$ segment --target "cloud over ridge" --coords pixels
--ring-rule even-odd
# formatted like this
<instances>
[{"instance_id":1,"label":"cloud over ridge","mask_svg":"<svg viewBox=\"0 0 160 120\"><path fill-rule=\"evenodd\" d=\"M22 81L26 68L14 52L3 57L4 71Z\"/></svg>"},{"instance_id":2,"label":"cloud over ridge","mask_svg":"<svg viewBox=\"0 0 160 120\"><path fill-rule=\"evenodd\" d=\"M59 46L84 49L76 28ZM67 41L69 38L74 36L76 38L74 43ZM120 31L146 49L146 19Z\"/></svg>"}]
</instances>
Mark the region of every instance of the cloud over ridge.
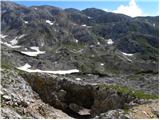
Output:
<instances>
[{"instance_id":1,"label":"cloud over ridge","mask_svg":"<svg viewBox=\"0 0 160 120\"><path fill-rule=\"evenodd\" d=\"M133 17L140 16L144 16L143 12L142 11L138 6L135 0L131 0L128 5L121 5L115 10L111 12L118 13L119 13L127 15Z\"/></svg>"}]
</instances>

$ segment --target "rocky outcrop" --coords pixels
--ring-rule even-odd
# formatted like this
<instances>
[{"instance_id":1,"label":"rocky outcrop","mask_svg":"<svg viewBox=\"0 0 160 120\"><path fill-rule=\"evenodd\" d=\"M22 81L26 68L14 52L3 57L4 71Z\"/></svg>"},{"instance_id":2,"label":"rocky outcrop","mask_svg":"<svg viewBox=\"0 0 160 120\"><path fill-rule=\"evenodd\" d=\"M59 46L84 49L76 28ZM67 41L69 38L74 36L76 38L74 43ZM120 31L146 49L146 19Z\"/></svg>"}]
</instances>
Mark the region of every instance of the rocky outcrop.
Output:
<instances>
[{"instance_id":1,"label":"rocky outcrop","mask_svg":"<svg viewBox=\"0 0 160 120\"><path fill-rule=\"evenodd\" d=\"M109 110L118 109L124 108L126 104L127 104L133 100L135 98L133 97L132 97L126 94L122 93L116 91L111 88L99 88L99 90L96 89L94 92L94 103L92 107L92 111L94 115L99 114L105 112Z\"/></svg>"},{"instance_id":2,"label":"rocky outcrop","mask_svg":"<svg viewBox=\"0 0 160 120\"><path fill-rule=\"evenodd\" d=\"M100 115L95 117L95 119L130 119L131 118L125 111L121 109L116 109L118 110L109 110L109 111L105 113L101 113Z\"/></svg>"},{"instance_id":3,"label":"rocky outcrop","mask_svg":"<svg viewBox=\"0 0 160 120\"><path fill-rule=\"evenodd\" d=\"M1 70L1 92L0 90L1 98L1 118L8 119L57 119L72 118L60 110L56 109L48 104L42 101L37 93L33 91L29 84L21 77L15 69L5 69Z\"/></svg>"},{"instance_id":4,"label":"rocky outcrop","mask_svg":"<svg viewBox=\"0 0 160 120\"><path fill-rule=\"evenodd\" d=\"M38 93L41 98L44 102L49 104L66 112L70 113L75 114L80 117L81 116L79 112L84 109L89 109L90 113L89 111L88 117L93 117L100 114L100 113L105 112L109 110L121 108L124 108L125 105L130 102L135 98L133 97L132 97L127 94L121 93L109 88L102 88L96 85L94 85L88 84L84 82L80 82L63 77L59 77L54 75L39 73L22 73L23 78L27 81L35 92Z\"/></svg>"}]
</instances>

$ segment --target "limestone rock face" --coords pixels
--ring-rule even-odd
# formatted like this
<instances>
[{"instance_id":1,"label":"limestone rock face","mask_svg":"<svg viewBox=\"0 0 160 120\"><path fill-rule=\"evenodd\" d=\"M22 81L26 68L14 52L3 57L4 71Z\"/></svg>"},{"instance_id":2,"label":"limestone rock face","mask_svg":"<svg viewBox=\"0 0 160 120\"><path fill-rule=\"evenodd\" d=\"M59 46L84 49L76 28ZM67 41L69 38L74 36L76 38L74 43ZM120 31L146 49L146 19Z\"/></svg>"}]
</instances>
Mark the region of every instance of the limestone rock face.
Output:
<instances>
[{"instance_id":1,"label":"limestone rock face","mask_svg":"<svg viewBox=\"0 0 160 120\"><path fill-rule=\"evenodd\" d=\"M118 92L111 89L100 89L94 92L94 105L92 106L93 110L92 112L94 113L95 112L97 114L105 112L109 110L115 109L124 108L124 105L128 103L134 99L134 98L131 97L126 94L120 93L118 93Z\"/></svg>"},{"instance_id":2,"label":"limestone rock face","mask_svg":"<svg viewBox=\"0 0 160 120\"><path fill-rule=\"evenodd\" d=\"M32 88L22 76L21 77L15 69L5 69L1 71L1 114L2 118L9 119L25 119L23 118L32 119L43 119L48 118L53 119L60 118L58 119L65 118L72 118L60 110L56 109L53 107L42 101L39 96L36 92L32 90Z\"/></svg>"},{"instance_id":3,"label":"limestone rock face","mask_svg":"<svg viewBox=\"0 0 160 120\"><path fill-rule=\"evenodd\" d=\"M26 73L21 75L28 81L31 86L40 96L42 100L57 108L61 109L65 111L65 110L69 109L77 113L83 108L90 109L90 112L91 116L96 116L96 115L107 111L113 109L123 108L125 104L126 104L130 102L135 99L134 98L128 95L123 93L119 93L116 91L112 89L104 89L100 88L97 86L81 82L74 81L70 79L57 77L49 74L43 74L39 73L35 74Z\"/></svg>"}]
</instances>

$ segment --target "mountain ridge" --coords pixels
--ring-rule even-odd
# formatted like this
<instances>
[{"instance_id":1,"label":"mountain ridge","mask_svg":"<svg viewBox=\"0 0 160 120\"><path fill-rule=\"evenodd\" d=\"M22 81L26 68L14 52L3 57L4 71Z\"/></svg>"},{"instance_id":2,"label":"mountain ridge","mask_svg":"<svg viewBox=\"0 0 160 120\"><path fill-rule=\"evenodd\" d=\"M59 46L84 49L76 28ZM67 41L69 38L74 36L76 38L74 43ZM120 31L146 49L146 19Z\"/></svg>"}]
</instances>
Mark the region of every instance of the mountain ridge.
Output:
<instances>
[{"instance_id":1,"label":"mountain ridge","mask_svg":"<svg viewBox=\"0 0 160 120\"><path fill-rule=\"evenodd\" d=\"M101 54L106 55L105 51L111 49L115 49L121 55L120 51L127 53L136 54L140 56L135 59L139 59L151 61L157 61L158 49L158 39L157 35L158 31L158 28L153 26L153 24L158 25L157 17L152 17L152 21L150 16L148 21L148 17L134 18L128 17L128 16L105 12L105 11L93 8L86 9L81 11L78 11L74 9L70 10L62 9L56 7L46 6L39 6L35 9L34 7L24 7L25 11L20 5L16 4L20 8L18 9L19 13L15 13L14 9L9 12L2 13L2 35L4 32L8 32L8 36L15 36L25 34L25 36L18 41L17 45L31 46L36 46L41 47L45 50L47 45L50 52L52 53L51 49L64 48L68 49L70 51L74 51L75 47L79 48L79 50L85 49L86 53L89 55L97 51L101 52ZM107 45L107 40L111 39L115 43L112 45ZM2 2L2 12L6 5L7 7L7 2ZM118 53L113 52L117 57L117 59L121 59L116 54ZM87 57L88 61L92 61L92 59ZM146 19L143 23L140 19ZM79 62L77 66L81 66ZM11 6L12 2L8 4ZM71 54L70 57L74 57ZM89 68L92 66L91 64ZM15 6L15 4L12 5Z\"/></svg>"}]
</instances>

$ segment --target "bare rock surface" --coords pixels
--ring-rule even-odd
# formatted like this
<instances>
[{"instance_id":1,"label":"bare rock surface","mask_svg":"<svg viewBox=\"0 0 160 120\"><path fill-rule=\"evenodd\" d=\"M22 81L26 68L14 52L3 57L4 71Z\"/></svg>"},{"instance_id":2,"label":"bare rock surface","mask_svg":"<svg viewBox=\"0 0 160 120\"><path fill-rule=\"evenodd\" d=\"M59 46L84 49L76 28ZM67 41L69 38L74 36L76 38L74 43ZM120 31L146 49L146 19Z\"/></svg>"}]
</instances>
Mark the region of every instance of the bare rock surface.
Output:
<instances>
[{"instance_id":1,"label":"bare rock surface","mask_svg":"<svg viewBox=\"0 0 160 120\"><path fill-rule=\"evenodd\" d=\"M1 78L2 83L1 88L1 112L2 118L9 119L13 119L28 118L28 119L32 118L43 119L47 118L54 119L72 118L60 110L56 109L53 107L47 104L42 101L37 93L32 90L32 89L26 81L20 76L18 74L15 70L3 70L1 74L2 80Z\"/></svg>"}]
</instances>

